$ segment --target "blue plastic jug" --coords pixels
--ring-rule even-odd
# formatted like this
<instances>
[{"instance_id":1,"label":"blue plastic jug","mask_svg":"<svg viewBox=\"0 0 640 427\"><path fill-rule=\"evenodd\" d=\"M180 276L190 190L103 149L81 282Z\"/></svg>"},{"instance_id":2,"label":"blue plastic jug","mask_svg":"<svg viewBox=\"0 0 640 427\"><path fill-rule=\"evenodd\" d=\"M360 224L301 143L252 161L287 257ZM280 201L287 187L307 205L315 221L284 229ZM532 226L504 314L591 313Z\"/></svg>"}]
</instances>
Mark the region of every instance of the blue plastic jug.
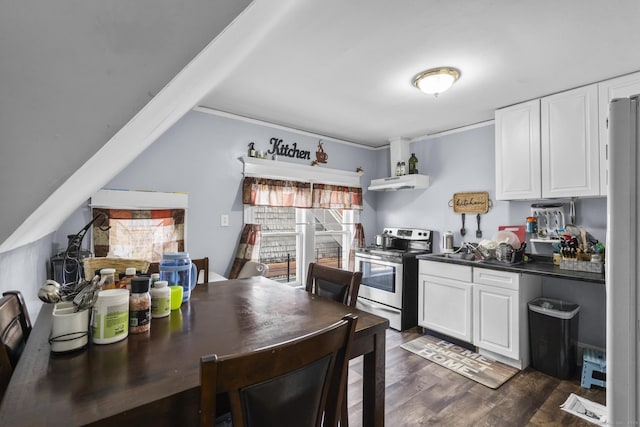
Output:
<instances>
[{"instance_id":1,"label":"blue plastic jug","mask_svg":"<svg viewBox=\"0 0 640 427\"><path fill-rule=\"evenodd\" d=\"M197 270L195 265L191 261L187 252L172 252L163 254L163 257L159 265L160 280L164 280L168 282L169 286L173 286L177 285L183 287L183 302L190 300L190 293L197 283Z\"/></svg>"}]
</instances>

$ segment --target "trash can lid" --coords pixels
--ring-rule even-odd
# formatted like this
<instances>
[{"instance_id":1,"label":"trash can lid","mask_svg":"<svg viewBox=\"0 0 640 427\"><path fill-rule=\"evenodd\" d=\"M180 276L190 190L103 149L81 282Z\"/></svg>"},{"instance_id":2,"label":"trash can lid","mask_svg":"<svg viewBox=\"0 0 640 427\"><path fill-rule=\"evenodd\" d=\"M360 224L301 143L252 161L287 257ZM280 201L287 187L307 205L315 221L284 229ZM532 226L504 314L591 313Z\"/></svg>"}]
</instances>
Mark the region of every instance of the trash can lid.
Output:
<instances>
[{"instance_id":1,"label":"trash can lid","mask_svg":"<svg viewBox=\"0 0 640 427\"><path fill-rule=\"evenodd\" d=\"M579 312L580 306L576 304L559 300L546 298L536 298L528 303L528 306L531 311L558 318L565 319L571 319Z\"/></svg>"}]
</instances>

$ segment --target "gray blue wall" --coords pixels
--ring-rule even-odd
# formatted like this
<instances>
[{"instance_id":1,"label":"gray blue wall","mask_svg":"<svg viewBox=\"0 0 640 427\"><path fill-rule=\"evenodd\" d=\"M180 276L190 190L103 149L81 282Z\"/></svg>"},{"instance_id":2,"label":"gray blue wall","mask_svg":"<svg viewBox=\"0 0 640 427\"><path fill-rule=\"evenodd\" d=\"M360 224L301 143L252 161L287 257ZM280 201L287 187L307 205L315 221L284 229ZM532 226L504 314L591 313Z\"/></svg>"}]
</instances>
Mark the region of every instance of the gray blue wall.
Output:
<instances>
[{"instance_id":1,"label":"gray blue wall","mask_svg":"<svg viewBox=\"0 0 640 427\"><path fill-rule=\"evenodd\" d=\"M243 206L241 200L241 188L243 176L243 164L239 157L247 155L249 143L253 141L257 149L270 149L269 140L273 137L279 138L290 145L296 141L299 148L315 153L319 139L298 134L194 111L188 114L136 159L106 187L114 189L147 190L167 192L187 192L189 196L189 209L187 215L187 250L193 258L208 256L210 260L210 269L226 276L230 269L243 222ZM322 145L329 157L327 165L317 167L355 171L358 166L364 167L363 186L375 177L377 151L324 140ZM66 235L74 233L90 220L89 207L84 207L65 223L54 239L61 245L66 245ZM365 208L361 219L364 225L366 235L375 234L376 221L373 195L364 193ZM220 214L229 214L229 227L220 227ZM308 160L280 159L283 161L310 164Z\"/></svg>"},{"instance_id":2,"label":"gray blue wall","mask_svg":"<svg viewBox=\"0 0 640 427\"><path fill-rule=\"evenodd\" d=\"M267 149L270 137L277 137L314 152L318 142L317 138L199 112L190 112L109 183L108 188L189 193L189 202L187 238L188 251L194 257L210 256L211 269L224 275L228 274L242 225L241 185L243 165L239 158L246 155L248 143L255 140L258 149ZM362 217L367 243L386 226L420 227L435 230L435 251L439 250L440 232L448 230L456 232L456 244L460 243L460 217L447 205L454 192L466 191L488 191L494 207L482 218L482 228L485 237L490 238L499 225L523 224L530 211L530 202L495 202L494 153L494 127L490 125L413 143L411 149L419 159L419 171L431 177L431 186L425 190L404 190L393 192L366 192L369 180L389 175L389 150L372 150L323 140L324 147L329 156L328 168L352 170L359 166L364 168L363 182L365 207ZM0 255L0 289L19 288L27 294L29 304L39 309L36 293L45 276L46 261L56 248L66 246L66 234L75 234L90 218L89 207L83 206L72 215L54 235L26 247ZM604 347L605 325L604 286L564 280L544 279L544 295L581 304L581 342ZM577 222L583 225L600 240L604 241L606 222L606 198L577 200ZM467 218L468 241L475 241L475 218ZM230 214L230 227L220 227L220 214Z\"/></svg>"}]
</instances>

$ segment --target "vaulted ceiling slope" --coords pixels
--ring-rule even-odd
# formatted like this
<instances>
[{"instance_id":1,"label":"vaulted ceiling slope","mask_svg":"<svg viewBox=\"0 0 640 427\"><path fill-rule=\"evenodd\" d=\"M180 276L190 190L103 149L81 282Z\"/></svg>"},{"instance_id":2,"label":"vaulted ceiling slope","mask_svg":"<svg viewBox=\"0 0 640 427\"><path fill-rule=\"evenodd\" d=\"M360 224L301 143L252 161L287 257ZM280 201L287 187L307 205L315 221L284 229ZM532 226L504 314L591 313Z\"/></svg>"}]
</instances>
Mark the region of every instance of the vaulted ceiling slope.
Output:
<instances>
[{"instance_id":1,"label":"vaulted ceiling slope","mask_svg":"<svg viewBox=\"0 0 640 427\"><path fill-rule=\"evenodd\" d=\"M193 95L188 103L164 96L163 111L157 107L152 116L140 111L191 61L247 7L250 0L138 0L131 2L79 2L72 0L36 0L25 2L3 2L0 18L0 201L0 253L38 239L52 232L93 193L112 178L153 141L153 129L162 130L161 121L167 126L191 108L208 87ZM133 117L147 116L143 129L140 125L137 131L121 130Z\"/></svg>"},{"instance_id":2,"label":"vaulted ceiling slope","mask_svg":"<svg viewBox=\"0 0 640 427\"><path fill-rule=\"evenodd\" d=\"M640 55L634 54L640 44L640 3L636 0L582 0L519 2L508 0L428 0L255 0L247 7L249 0L146 0L82 4L69 0L38 0L5 5L0 16L0 158L0 253L39 239L56 230L69 214L115 175L191 108L199 106L375 147L383 146L393 137L416 138L492 119L496 108L640 70ZM453 88L436 98L421 93L411 86L412 76L425 69L445 65L460 68L463 75Z\"/></svg>"},{"instance_id":3,"label":"vaulted ceiling slope","mask_svg":"<svg viewBox=\"0 0 640 427\"><path fill-rule=\"evenodd\" d=\"M372 146L382 146L395 137L415 138L493 119L494 109L640 70L640 0L548 0L526 1L498 0L427 0L324 0L320 1L299 1L256 47L255 51L201 101L202 106ZM461 78L451 89L436 98L418 91L411 84L412 77L421 71L437 66L452 66L461 69Z\"/></svg>"}]
</instances>

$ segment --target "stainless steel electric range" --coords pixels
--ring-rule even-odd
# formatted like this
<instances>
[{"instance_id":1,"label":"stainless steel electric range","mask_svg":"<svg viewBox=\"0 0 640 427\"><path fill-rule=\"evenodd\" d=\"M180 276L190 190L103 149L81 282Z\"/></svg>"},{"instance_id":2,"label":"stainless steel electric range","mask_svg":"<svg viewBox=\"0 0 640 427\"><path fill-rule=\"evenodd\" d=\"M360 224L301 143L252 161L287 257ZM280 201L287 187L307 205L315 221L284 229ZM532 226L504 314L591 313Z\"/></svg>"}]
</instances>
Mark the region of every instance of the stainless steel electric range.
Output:
<instances>
[{"instance_id":1,"label":"stainless steel electric range","mask_svg":"<svg viewBox=\"0 0 640 427\"><path fill-rule=\"evenodd\" d=\"M390 327L397 330L402 331L417 325L418 301L418 268L417 255L432 252L433 234L430 230L406 228L384 228L383 239L375 239L384 242L384 246L378 245L370 246L356 250L355 257L355 269L363 273L356 308L387 318L390 322Z\"/></svg>"}]
</instances>

